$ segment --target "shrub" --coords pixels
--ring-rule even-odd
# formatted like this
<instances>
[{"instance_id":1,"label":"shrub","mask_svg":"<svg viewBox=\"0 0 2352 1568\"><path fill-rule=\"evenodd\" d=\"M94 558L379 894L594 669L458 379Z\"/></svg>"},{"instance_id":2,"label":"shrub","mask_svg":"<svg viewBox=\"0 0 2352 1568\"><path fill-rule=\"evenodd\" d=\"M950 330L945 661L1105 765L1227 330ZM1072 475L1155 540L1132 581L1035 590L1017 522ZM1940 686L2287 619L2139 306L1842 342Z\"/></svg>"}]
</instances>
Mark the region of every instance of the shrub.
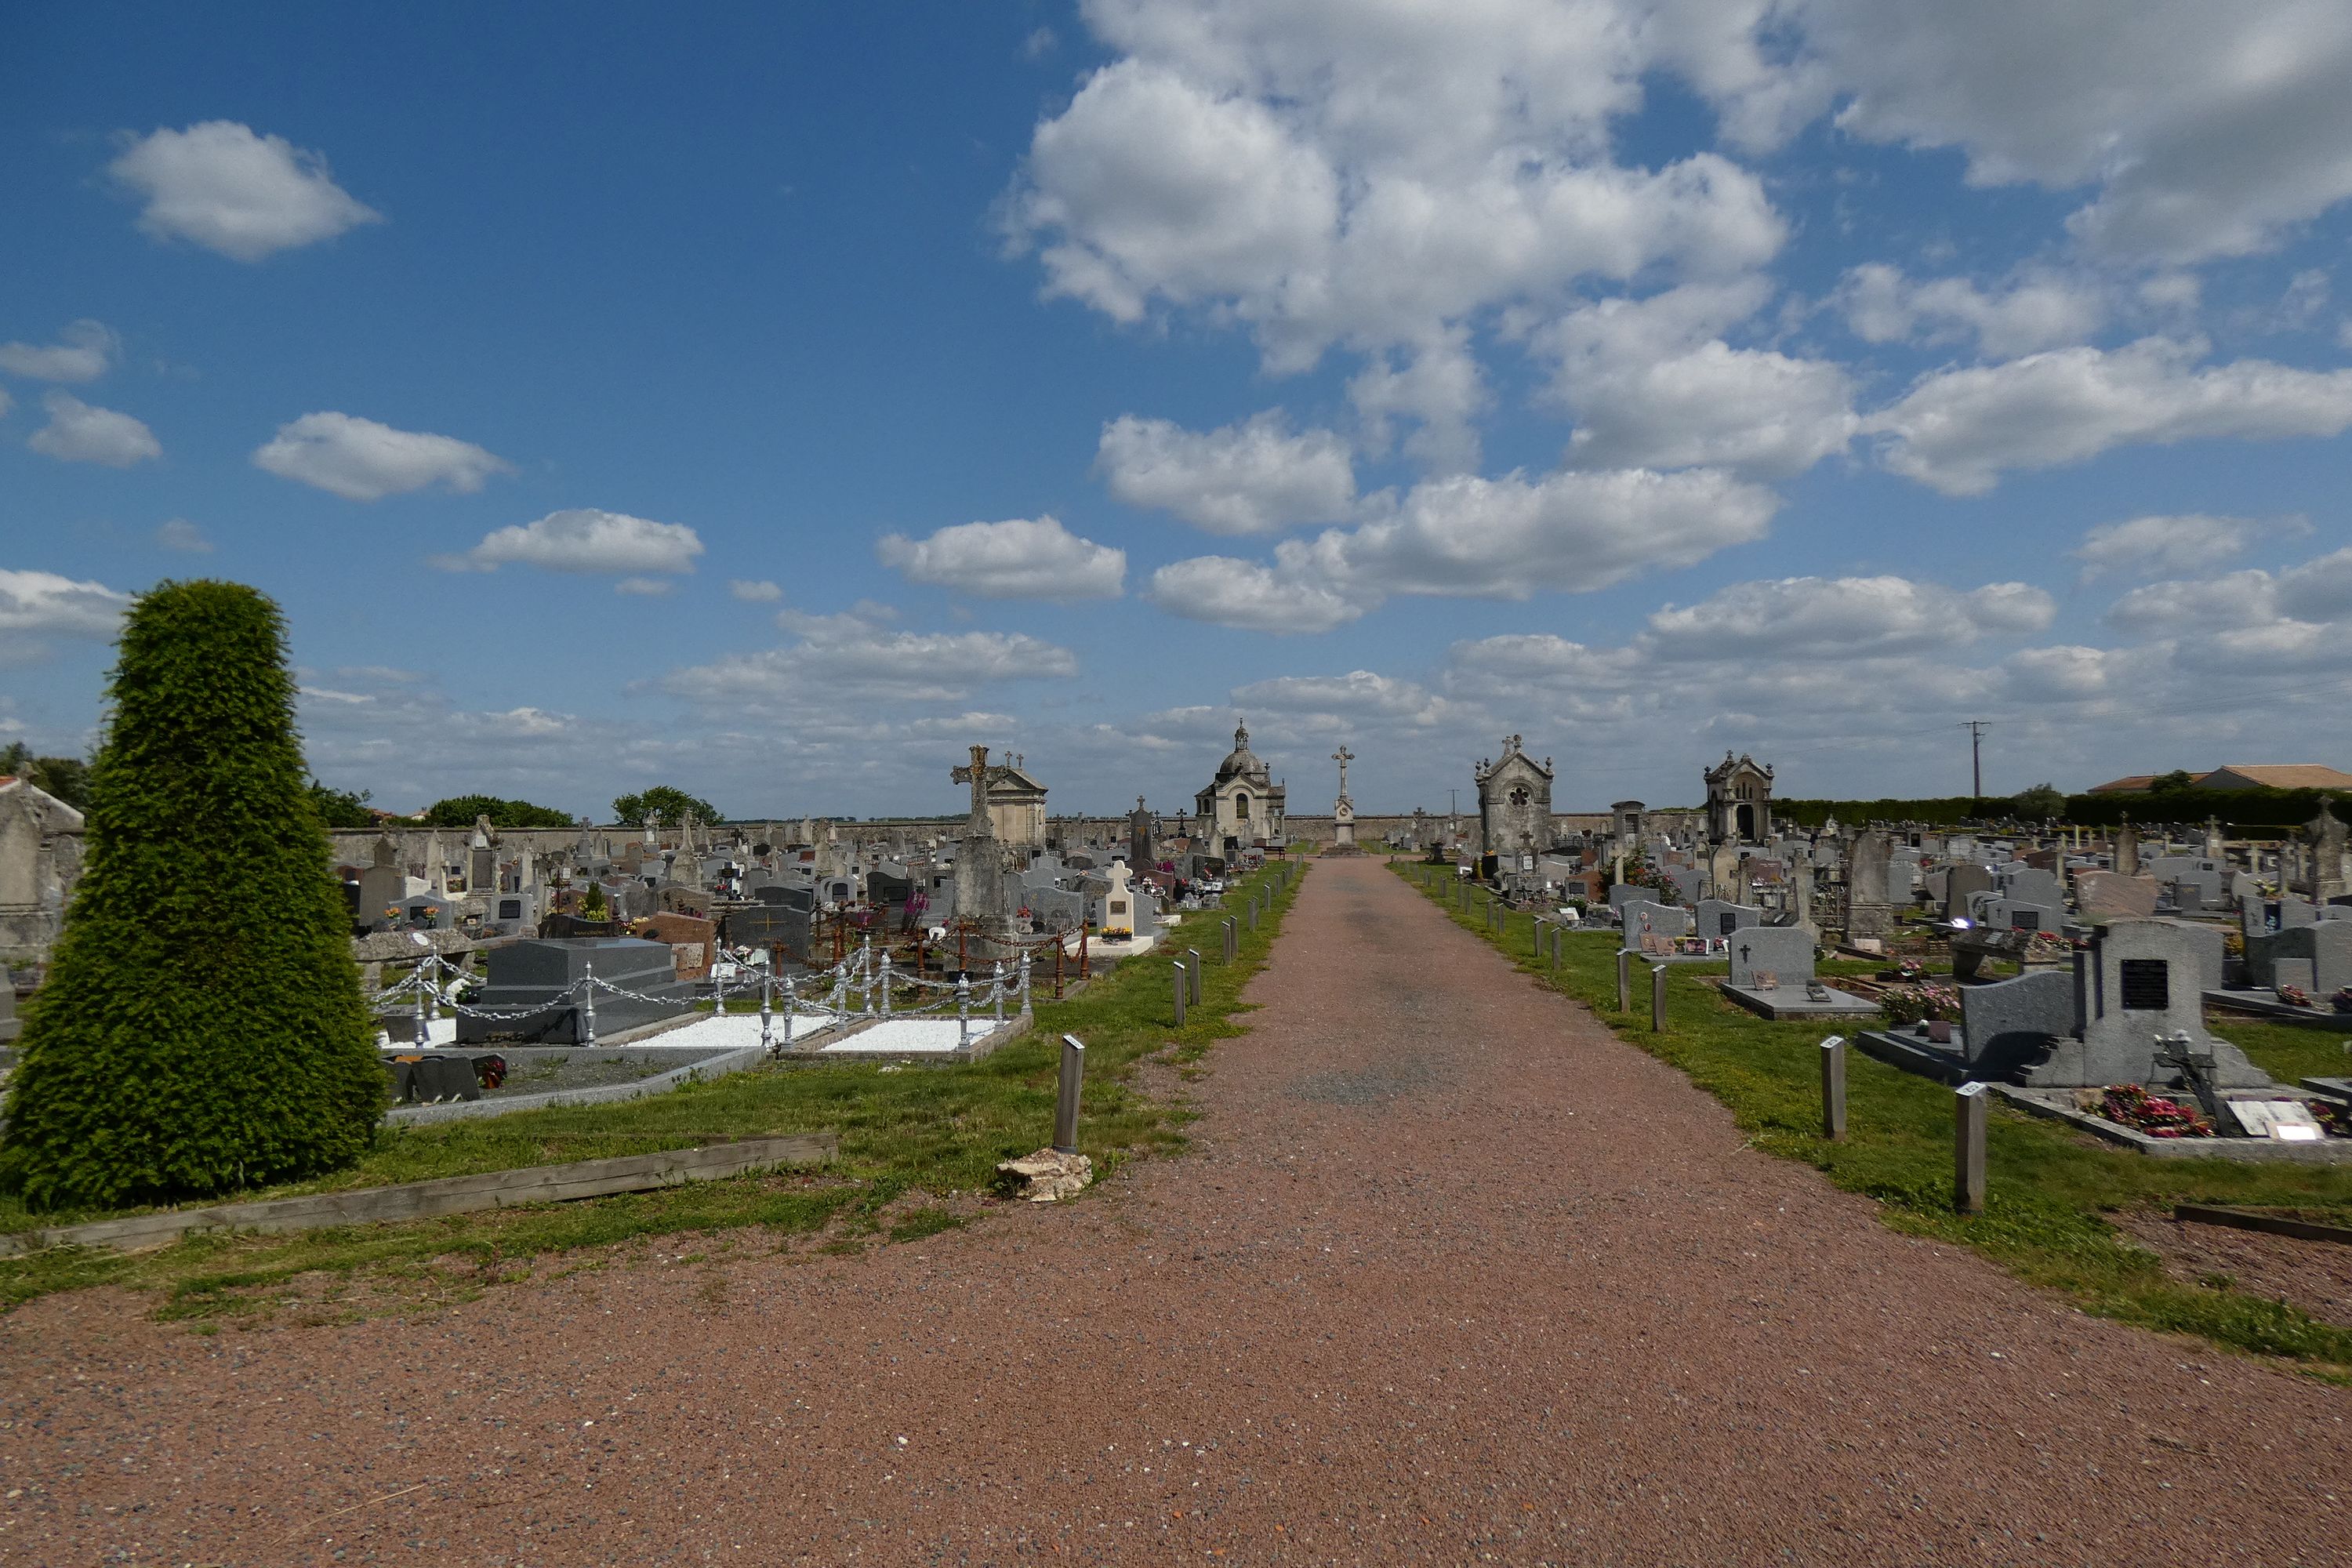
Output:
<instances>
[{"instance_id":1,"label":"shrub","mask_svg":"<svg viewBox=\"0 0 2352 1568\"><path fill-rule=\"evenodd\" d=\"M294 686L284 658L281 618L272 602L242 584L201 581L163 584L134 603L125 621L108 698L111 719L91 772L85 867L43 986L29 1010L10 1089L0 1180L37 1209L168 1201L310 1175L353 1162L368 1148L387 1092L348 941L349 926L294 727Z\"/></svg>"}]
</instances>

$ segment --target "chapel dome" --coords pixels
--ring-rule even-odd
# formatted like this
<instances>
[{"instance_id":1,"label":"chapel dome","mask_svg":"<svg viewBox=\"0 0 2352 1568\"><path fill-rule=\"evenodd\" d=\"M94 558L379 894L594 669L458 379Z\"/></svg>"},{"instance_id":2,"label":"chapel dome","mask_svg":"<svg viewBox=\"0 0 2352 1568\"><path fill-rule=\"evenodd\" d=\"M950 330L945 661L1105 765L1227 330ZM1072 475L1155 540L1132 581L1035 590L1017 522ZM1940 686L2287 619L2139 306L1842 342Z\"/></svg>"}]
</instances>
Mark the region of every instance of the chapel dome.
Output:
<instances>
[{"instance_id":1,"label":"chapel dome","mask_svg":"<svg viewBox=\"0 0 2352 1568\"><path fill-rule=\"evenodd\" d=\"M1237 726L1234 736L1234 748L1221 763L1216 775L1220 782L1239 776L1255 776L1265 772L1265 764L1249 749L1247 726L1243 722Z\"/></svg>"}]
</instances>

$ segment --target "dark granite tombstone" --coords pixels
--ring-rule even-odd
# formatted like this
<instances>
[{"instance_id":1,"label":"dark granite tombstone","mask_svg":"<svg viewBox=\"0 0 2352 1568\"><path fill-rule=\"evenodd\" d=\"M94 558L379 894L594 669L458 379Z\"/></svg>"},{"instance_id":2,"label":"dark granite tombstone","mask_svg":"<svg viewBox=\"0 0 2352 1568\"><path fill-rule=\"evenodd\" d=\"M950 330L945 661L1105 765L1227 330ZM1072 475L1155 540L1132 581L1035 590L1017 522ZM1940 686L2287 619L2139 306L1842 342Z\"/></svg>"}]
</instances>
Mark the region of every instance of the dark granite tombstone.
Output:
<instances>
[{"instance_id":1,"label":"dark granite tombstone","mask_svg":"<svg viewBox=\"0 0 2352 1568\"><path fill-rule=\"evenodd\" d=\"M579 984L593 963L596 979L636 994L628 997L600 989L594 1002L598 1036L608 1036L690 1010L697 994L692 984L677 980L672 950L665 943L625 938L603 937L570 940L535 939L516 942L487 952L488 976L473 1005L500 1012L524 1010L524 1016L499 1020L460 1015L457 1039L463 1045L501 1038L555 1044L582 1044Z\"/></svg>"}]
</instances>

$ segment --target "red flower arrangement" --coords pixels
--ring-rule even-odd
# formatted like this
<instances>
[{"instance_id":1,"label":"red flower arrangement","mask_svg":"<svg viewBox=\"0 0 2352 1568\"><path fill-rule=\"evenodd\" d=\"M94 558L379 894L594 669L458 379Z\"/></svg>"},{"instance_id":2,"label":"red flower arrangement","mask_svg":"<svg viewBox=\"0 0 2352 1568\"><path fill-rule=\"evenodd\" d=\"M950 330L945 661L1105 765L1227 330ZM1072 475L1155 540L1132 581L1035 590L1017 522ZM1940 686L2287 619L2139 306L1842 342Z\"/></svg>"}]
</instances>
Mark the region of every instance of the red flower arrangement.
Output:
<instances>
[{"instance_id":1,"label":"red flower arrangement","mask_svg":"<svg viewBox=\"0 0 2352 1568\"><path fill-rule=\"evenodd\" d=\"M2106 1089L2102 1098L2102 1115L2109 1121L2156 1138L2208 1138L2216 1136L2216 1129L2200 1112L2172 1099L2151 1094L2139 1085L2123 1085Z\"/></svg>"}]
</instances>

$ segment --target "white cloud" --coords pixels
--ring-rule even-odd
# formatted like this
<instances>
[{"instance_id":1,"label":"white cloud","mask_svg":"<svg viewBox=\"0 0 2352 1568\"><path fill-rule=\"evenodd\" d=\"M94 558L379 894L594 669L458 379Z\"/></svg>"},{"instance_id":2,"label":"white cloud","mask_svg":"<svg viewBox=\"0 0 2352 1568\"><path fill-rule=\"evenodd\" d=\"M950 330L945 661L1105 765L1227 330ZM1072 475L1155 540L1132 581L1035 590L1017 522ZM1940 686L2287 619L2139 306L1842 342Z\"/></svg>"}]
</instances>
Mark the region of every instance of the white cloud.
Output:
<instances>
[{"instance_id":1,"label":"white cloud","mask_svg":"<svg viewBox=\"0 0 2352 1568\"><path fill-rule=\"evenodd\" d=\"M1345 440L1325 429L1291 435L1281 413L1268 410L1240 423L1204 432L1186 431L1170 421L1124 415L1102 426L1095 468L1115 498L1128 505L1168 510L1208 532L1236 535L1271 531L1299 523L1339 521L1348 516L1356 501L1352 460Z\"/></svg>"},{"instance_id":2,"label":"white cloud","mask_svg":"<svg viewBox=\"0 0 2352 1568\"><path fill-rule=\"evenodd\" d=\"M2004 293L1986 292L1967 278L1944 278L1915 282L1895 267L1872 262L1848 270L1832 298L1853 331L1865 342L1942 343L1973 335L1985 356L2002 358L2083 342L2104 322L2107 306L2099 289L2085 281L2046 271L2030 271L2014 280Z\"/></svg>"},{"instance_id":3,"label":"white cloud","mask_svg":"<svg viewBox=\"0 0 2352 1568\"><path fill-rule=\"evenodd\" d=\"M378 422L337 412L313 412L281 426L272 439L256 451L252 460L260 468L352 500L369 501L439 484L457 493L477 493L490 476L512 472L510 464L478 446L446 436L400 430Z\"/></svg>"},{"instance_id":4,"label":"white cloud","mask_svg":"<svg viewBox=\"0 0 2352 1568\"><path fill-rule=\"evenodd\" d=\"M52 392L44 395L43 405L49 416L48 423L28 438L27 445L34 450L65 461L91 462L122 468L162 457L161 445L144 423L128 414L88 405L64 392Z\"/></svg>"},{"instance_id":5,"label":"white cloud","mask_svg":"<svg viewBox=\"0 0 2352 1568\"><path fill-rule=\"evenodd\" d=\"M2352 194L2352 98L2341 87L2352 68L2352 10L2328 0L2253 0L2221 7L2201 0L2085 0L2057 6L2032 0L1987 0L1972 5L1886 5L1881 0L1807 0L1796 12L1807 50L1851 97L1837 121L1847 132L1873 140L1963 150L1974 184L2032 182L2055 191L2094 185L2097 194L2067 226L2092 248L2123 257L2184 262L2267 249L2295 226Z\"/></svg>"},{"instance_id":6,"label":"white cloud","mask_svg":"<svg viewBox=\"0 0 2352 1568\"><path fill-rule=\"evenodd\" d=\"M1570 471L1530 480L1517 472L1496 479L1461 476L1423 481L1364 524L1278 544L1272 566L1218 555L1179 561L1154 572L1148 597L1173 614L1239 627L1282 632L1321 632L1358 617L1392 595L1415 595L1523 600L1540 591L1585 592L1610 586L1647 570L1689 565L1731 545L1761 539L1780 502L1770 491L1707 468L1665 474L1643 470Z\"/></svg>"},{"instance_id":7,"label":"white cloud","mask_svg":"<svg viewBox=\"0 0 2352 1568\"><path fill-rule=\"evenodd\" d=\"M163 549L190 553L210 553L215 547L197 526L185 519L176 517L163 522L155 531L155 542Z\"/></svg>"},{"instance_id":8,"label":"white cloud","mask_svg":"<svg viewBox=\"0 0 2352 1568\"><path fill-rule=\"evenodd\" d=\"M2032 634L2046 629L2055 617L2056 605L2046 592L2020 582L1994 584L1968 593L1890 575L1866 578L1798 577L1736 584L1691 606L1666 605L1648 617L1643 643L1650 651L1668 659L1847 658L1964 645L1990 635Z\"/></svg>"},{"instance_id":9,"label":"white cloud","mask_svg":"<svg viewBox=\"0 0 2352 1568\"><path fill-rule=\"evenodd\" d=\"M770 603L781 601L783 596L781 585L772 581L734 579L730 582L730 595L740 601L757 603Z\"/></svg>"},{"instance_id":10,"label":"white cloud","mask_svg":"<svg viewBox=\"0 0 2352 1568\"><path fill-rule=\"evenodd\" d=\"M790 647L722 658L710 663L672 670L660 684L672 693L706 707L797 708L855 701L959 702L987 685L1025 679L1064 679L1077 674L1077 659L1069 650L1022 633L917 633L890 630L857 615L812 616L785 610L777 616L779 626L801 639Z\"/></svg>"},{"instance_id":11,"label":"white cloud","mask_svg":"<svg viewBox=\"0 0 2352 1568\"><path fill-rule=\"evenodd\" d=\"M1478 467L1482 444L1474 423L1493 403L1480 366L1470 351L1467 331L1455 326L1397 351L1380 351L1348 384L1348 393L1362 421L1365 445L1374 454L1386 453L1394 439L1393 422L1403 417L1419 423L1403 442L1404 451L1434 472L1469 472Z\"/></svg>"},{"instance_id":12,"label":"white cloud","mask_svg":"<svg viewBox=\"0 0 2352 1568\"><path fill-rule=\"evenodd\" d=\"M1072 534L1053 516L976 522L942 528L920 542L893 532L877 542L878 558L913 581L944 586L985 598L1029 598L1059 601L1118 597L1122 593L1126 565L1125 552Z\"/></svg>"},{"instance_id":13,"label":"white cloud","mask_svg":"<svg viewBox=\"0 0 2352 1568\"><path fill-rule=\"evenodd\" d=\"M121 350L117 334L99 321L84 319L69 324L59 332L60 342L45 347L14 341L0 345L0 372L49 382L87 383L104 374Z\"/></svg>"},{"instance_id":14,"label":"white cloud","mask_svg":"<svg viewBox=\"0 0 2352 1568\"><path fill-rule=\"evenodd\" d=\"M586 574L630 574L638 586L621 585L621 592L647 593L644 574L690 574L705 547L691 526L661 522L595 509L557 510L528 524L510 525L492 531L475 547L460 555L433 557L431 563L446 571L492 571L503 563L528 564L552 571Z\"/></svg>"},{"instance_id":15,"label":"white cloud","mask_svg":"<svg viewBox=\"0 0 2352 1568\"><path fill-rule=\"evenodd\" d=\"M112 590L95 581L79 581L48 572L0 569L0 636L16 637L47 634L110 638L116 634L121 614L130 603L130 595Z\"/></svg>"},{"instance_id":16,"label":"white cloud","mask_svg":"<svg viewBox=\"0 0 2352 1568\"><path fill-rule=\"evenodd\" d=\"M1771 476L1793 475L1847 447L1856 426L1851 378L1835 363L1731 346L1719 335L1762 307L1769 289L1759 279L1687 286L1640 300L1613 299L1580 310L1534 335L1538 351L1559 358L1550 393L1578 416L1568 456L1577 466L1675 468L1716 465Z\"/></svg>"},{"instance_id":17,"label":"white cloud","mask_svg":"<svg viewBox=\"0 0 2352 1568\"><path fill-rule=\"evenodd\" d=\"M131 143L108 168L112 177L146 198L139 226L157 238L182 238L237 260L252 262L277 251L330 238L360 225L383 221L381 215L354 199L333 182L322 154L295 147L282 137L257 135L245 124L218 120L192 125L183 132L161 129Z\"/></svg>"},{"instance_id":18,"label":"white cloud","mask_svg":"<svg viewBox=\"0 0 2352 1568\"><path fill-rule=\"evenodd\" d=\"M1648 31L1607 8L1499 0L1468 14L1441 6L1334 7L1319 0L1238 5L1223 0L1108 1L1086 8L1087 26L1124 57L1089 77L1065 110L1041 122L1005 209L1013 245L1038 252L1049 294L1076 299L1120 321L1139 321L1158 305L1245 326L1276 373L1302 371L1337 342L1373 357L1372 373L1356 390L1369 419L1407 410L1429 421L1432 461L1459 468L1470 449L1466 427L1444 409L1475 400L1475 364L1423 363L1479 311L1520 301L1549 301L1580 279L1728 275L1751 268L1777 253L1785 231L1755 176L1712 152L1650 170L1611 162L1609 121L1640 105L1642 72L1670 55L1744 102L1773 99L1753 45L1696 6L1679 23ZM1390 349L1412 356L1404 371L1385 359Z\"/></svg>"},{"instance_id":19,"label":"white cloud","mask_svg":"<svg viewBox=\"0 0 2352 1568\"><path fill-rule=\"evenodd\" d=\"M2310 523L2298 516L2267 520L2200 514L2144 516L2093 527L2072 554L2084 563L2084 581L2106 575L2151 576L2165 573L2186 573L2210 567L2242 553L2260 534L2301 535L2310 532Z\"/></svg>"},{"instance_id":20,"label":"white cloud","mask_svg":"<svg viewBox=\"0 0 2352 1568\"><path fill-rule=\"evenodd\" d=\"M2309 372L2253 359L2198 370L2204 343L2148 337L2116 350L2072 347L1995 365L1942 371L1922 377L1900 402L1864 420L1863 429L1883 437L1879 458L1888 468L1949 494L1970 495L1991 489L2005 469L2049 468L2087 459L2117 446L2215 437L2252 439L2335 436L2352 425L2352 371Z\"/></svg>"},{"instance_id":21,"label":"white cloud","mask_svg":"<svg viewBox=\"0 0 2352 1568\"><path fill-rule=\"evenodd\" d=\"M13 405L13 400L5 389L0 389L0 416L5 416L9 411Z\"/></svg>"},{"instance_id":22,"label":"white cloud","mask_svg":"<svg viewBox=\"0 0 2352 1568\"><path fill-rule=\"evenodd\" d=\"M1280 633L1324 632L1360 616L1364 609L1327 585L1276 572L1259 563L1223 556L1203 556L1175 562L1154 570L1145 596L1163 610L1188 618L1238 628Z\"/></svg>"},{"instance_id":23,"label":"white cloud","mask_svg":"<svg viewBox=\"0 0 2352 1568\"><path fill-rule=\"evenodd\" d=\"M1669 474L1635 470L1560 472L1531 481L1517 472L1496 479L1459 477L1423 481L1408 492L1392 514L1353 530L1328 530L1313 541L1286 542L1278 557L1346 592L1374 597L1408 594L1524 599L1541 590L1584 592L1610 586L1644 571L1690 565L1720 550L1762 538L1780 501L1770 491L1704 468Z\"/></svg>"},{"instance_id":24,"label":"white cloud","mask_svg":"<svg viewBox=\"0 0 2352 1568\"><path fill-rule=\"evenodd\" d=\"M614 584L614 592L621 595L647 597L666 596L674 591L675 584L663 579L631 575Z\"/></svg>"},{"instance_id":25,"label":"white cloud","mask_svg":"<svg viewBox=\"0 0 2352 1568\"><path fill-rule=\"evenodd\" d=\"M1280 677L1256 681L1234 689L1231 695L1234 704L1255 712L1262 710L1279 714L1300 714L1338 721L1428 727L1445 720L1450 704L1417 683L1360 669L1338 677Z\"/></svg>"}]
</instances>

